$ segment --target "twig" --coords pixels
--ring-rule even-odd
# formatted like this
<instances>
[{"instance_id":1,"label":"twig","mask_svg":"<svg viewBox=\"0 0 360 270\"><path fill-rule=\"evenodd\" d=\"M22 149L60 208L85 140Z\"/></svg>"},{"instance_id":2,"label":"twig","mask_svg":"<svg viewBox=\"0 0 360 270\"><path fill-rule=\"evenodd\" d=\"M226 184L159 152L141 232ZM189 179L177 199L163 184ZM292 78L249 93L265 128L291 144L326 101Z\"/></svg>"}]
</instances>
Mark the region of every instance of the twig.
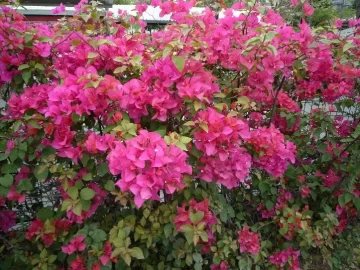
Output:
<instances>
[{"instance_id":1,"label":"twig","mask_svg":"<svg viewBox=\"0 0 360 270\"><path fill-rule=\"evenodd\" d=\"M99 130L101 137L103 135L102 124L101 119L100 121L100 117L98 117L98 122Z\"/></svg>"}]
</instances>

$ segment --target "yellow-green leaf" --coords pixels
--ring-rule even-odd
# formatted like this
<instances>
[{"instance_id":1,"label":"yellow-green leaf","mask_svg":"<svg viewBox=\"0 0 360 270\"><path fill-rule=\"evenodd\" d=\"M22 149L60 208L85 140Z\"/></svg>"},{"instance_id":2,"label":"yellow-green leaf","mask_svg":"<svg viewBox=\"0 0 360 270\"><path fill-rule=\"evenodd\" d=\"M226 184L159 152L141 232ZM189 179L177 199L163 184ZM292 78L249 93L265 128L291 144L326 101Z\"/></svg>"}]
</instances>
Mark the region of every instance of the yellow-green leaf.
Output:
<instances>
[{"instance_id":1,"label":"yellow-green leaf","mask_svg":"<svg viewBox=\"0 0 360 270\"><path fill-rule=\"evenodd\" d=\"M180 56L173 56L172 59L173 62L176 67L179 71L180 72L182 72L184 68L185 64L185 58Z\"/></svg>"}]
</instances>

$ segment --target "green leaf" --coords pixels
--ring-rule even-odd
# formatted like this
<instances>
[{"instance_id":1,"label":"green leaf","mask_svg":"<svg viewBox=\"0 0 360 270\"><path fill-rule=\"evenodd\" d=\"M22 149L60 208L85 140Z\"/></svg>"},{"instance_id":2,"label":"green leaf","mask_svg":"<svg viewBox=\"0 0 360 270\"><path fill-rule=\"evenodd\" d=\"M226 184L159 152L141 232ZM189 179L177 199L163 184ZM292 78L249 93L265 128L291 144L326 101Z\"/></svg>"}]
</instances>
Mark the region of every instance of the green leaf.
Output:
<instances>
[{"instance_id":1,"label":"green leaf","mask_svg":"<svg viewBox=\"0 0 360 270\"><path fill-rule=\"evenodd\" d=\"M127 68L127 66L119 66L121 67L117 67L113 72L114 74L123 73Z\"/></svg>"},{"instance_id":2,"label":"green leaf","mask_svg":"<svg viewBox=\"0 0 360 270\"><path fill-rule=\"evenodd\" d=\"M40 165L36 166L36 167L34 171L34 174L37 179L42 182L43 181L48 177L49 169L48 171L47 165Z\"/></svg>"},{"instance_id":3,"label":"green leaf","mask_svg":"<svg viewBox=\"0 0 360 270\"><path fill-rule=\"evenodd\" d=\"M184 68L185 64L185 58L180 56L172 56L172 60L174 64L180 73L181 72L182 72Z\"/></svg>"},{"instance_id":4,"label":"green leaf","mask_svg":"<svg viewBox=\"0 0 360 270\"><path fill-rule=\"evenodd\" d=\"M206 132L208 133L208 124L204 123L202 123L198 126L201 128Z\"/></svg>"},{"instance_id":5,"label":"green leaf","mask_svg":"<svg viewBox=\"0 0 360 270\"><path fill-rule=\"evenodd\" d=\"M203 240L201 241L208 242L208 236L207 232L203 231L200 232L200 238Z\"/></svg>"},{"instance_id":6,"label":"green leaf","mask_svg":"<svg viewBox=\"0 0 360 270\"><path fill-rule=\"evenodd\" d=\"M6 197L10 189L11 188L4 187L0 185L0 196L5 197Z\"/></svg>"},{"instance_id":7,"label":"green leaf","mask_svg":"<svg viewBox=\"0 0 360 270\"><path fill-rule=\"evenodd\" d=\"M126 253L122 255L122 258L129 267L131 263L131 255L127 253Z\"/></svg>"},{"instance_id":8,"label":"green leaf","mask_svg":"<svg viewBox=\"0 0 360 270\"><path fill-rule=\"evenodd\" d=\"M260 38L259 36L255 36L255 37L248 39L245 44L246 46L260 42Z\"/></svg>"},{"instance_id":9,"label":"green leaf","mask_svg":"<svg viewBox=\"0 0 360 270\"><path fill-rule=\"evenodd\" d=\"M92 59L97 57L100 55L97 53L93 52L89 52L87 56L88 59Z\"/></svg>"},{"instance_id":10,"label":"green leaf","mask_svg":"<svg viewBox=\"0 0 360 270\"><path fill-rule=\"evenodd\" d=\"M73 186L69 188L67 192L69 196L70 196L72 200L76 200L78 198L79 194L78 188L75 186Z\"/></svg>"},{"instance_id":11,"label":"green leaf","mask_svg":"<svg viewBox=\"0 0 360 270\"><path fill-rule=\"evenodd\" d=\"M344 45L343 50L343 52L345 52L351 48L357 47L356 46L349 42L348 42Z\"/></svg>"},{"instance_id":12,"label":"green leaf","mask_svg":"<svg viewBox=\"0 0 360 270\"><path fill-rule=\"evenodd\" d=\"M133 66L140 65L141 61L143 57L141 55L137 55L133 57L130 61L130 62Z\"/></svg>"},{"instance_id":13,"label":"green leaf","mask_svg":"<svg viewBox=\"0 0 360 270\"><path fill-rule=\"evenodd\" d=\"M81 161L84 167L85 166L86 167L88 162L90 158L89 155L88 155L84 153L82 159L81 157Z\"/></svg>"},{"instance_id":14,"label":"green leaf","mask_svg":"<svg viewBox=\"0 0 360 270\"><path fill-rule=\"evenodd\" d=\"M360 211L360 198L358 197L356 197L353 201L355 206L358 211Z\"/></svg>"},{"instance_id":15,"label":"green leaf","mask_svg":"<svg viewBox=\"0 0 360 270\"><path fill-rule=\"evenodd\" d=\"M16 190L17 188L18 193L20 193L24 191L29 191L33 190L33 186L30 180L28 179L24 179L18 184Z\"/></svg>"},{"instance_id":16,"label":"green leaf","mask_svg":"<svg viewBox=\"0 0 360 270\"><path fill-rule=\"evenodd\" d=\"M173 48L171 47L173 46L167 45L166 45L163 51L162 57L165 58L169 55Z\"/></svg>"},{"instance_id":17,"label":"green leaf","mask_svg":"<svg viewBox=\"0 0 360 270\"><path fill-rule=\"evenodd\" d=\"M33 127L38 129L42 128L41 127L36 120L35 120L32 119L28 121L28 125L29 124Z\"/></svg>"},{"instance_id":18,"label":"green leaf","mask_svg":"<svg viewBox=\"0 0 360 270\"><path fill-rule=\"evenodd\" d=\"M338 198L339 205L342 207L343 206L351 200L351 195L347 193L348 194L343 194L340 196Z\"/></svg>"},{"instance_id":19,"label":"green leaf","mask_svg":"<svg viewBox=\"0 0 360 270\"><path fill-rule=\"evenodd\" d=\"M352 195L350 193L346 193L345 196L345 204L351 201L352 199Z\"/></svg>"},{"instance_id":20,"label":"green leaf","mask_svg":"<svg viewBox=\"0 0 360 270\"><path fill-rule=\"evenodd\" d=\"M283 223L283 227L279 230L279 232L281 235L285 235L288 231L288 224L287 223Z\"/></svg>"},{"instance_id":21,"label":"green leaf","mask_svg":"<svg viewBox=\"0 0 360 270\"><path fill-rule=\"evenodd\" d=\"M268 200L269 201L266 201L265 205L268 210L270 210L274 207L274 203L272 201Z\"/></svg>"},{"instance_id":22,"label":"green leaf","mask_svg":"<svg viewBox=\"0 0 360 270\"><path fill-rule=\"evenodd\" d=\"M83 176L83 180L85 181L89 181L93 180L92 174L91 173L87 173L87 174Z\"/></svg>"},{"instance_id":23,"label":"green leaf","mask_svg":"<svg viewBox=\"0 0 360 270\"><path fill-rule=\"evenodd\" d=\"M6 160L8 158L9 154L7 153L0 153L0 161Z\"/></svg>"},{"instance_id":24,"label":"green leaf","mask_svg":"<svg viewBox=\"0 0 360 270\"><path fill-rule=\"evenodd\" d=\"M15 164L6 164L2 166L1 171L1 172L5 174L10 173L17 173L18 169L18 165L17 167Z\"/></svg>"},{"instance_id":25,"label":"green leaf","mask_svg":"<svg viewBox=\"0 0 360 270\"><path fill-rule=\"evenodd\" d=\"M111 258L117 257L118 256L123 252L124 248L115 248L111 255Z\"/></svg>"},{"instance_id":26,"label":"green leaf","mask_svg":"<svg viewBox=\"0 0 360 270\"><path fill-rule=\"evenodd\" d=\"M196 100L194 102L194 107L195 111L199 111L202 107L202 105L203 105L200 101Z\"/></svg>"},{"instance_id":27,"label":"green leaf","mask_svg":"<svg viewBox=\"0 0 360 270\"><path fill-rule=\"evenodd\" d=\"M19 66L18 69L18 70L22 70L26 69L30 67L28 64L23 64Z\"/></svg>"},{"instance_id":28,"label":"green leaf","mask_svg":"<svg viewBox=\"0 0 360 270\"><path fill-rule=\"evenodd\" d=\"M190 143L192 140L193 139L188 137L182 136L180 138L180 142L184 143L185 144Z\"/></svg>"},{"instance_id":29,"label":"green leaf","mask_svg":"<svg viewBox=\"0 0 360 270\"><path fill-rule=\"evenodd\" d=\"M48 261L51 265L54 261L55 263L55 261L57 258L57 256L55 255L51 255L48 257Z\"/></svg>"},{"instance_id":30,"label":"green leaf","mask_svg":"<svg viewBox=\"0 0 360 270\"><path fill-rule=\"evenodd\" d=\"M83 188L84 186L83 182L81 180L77 180L75 183L75 185L74 185L78 190Z\"/></svg>"},{"instance_id":31,"label":"green leaf","mask_svg":"<svg viewBox=\"0 0 360 270\"><path fill-rule=\"evenodd\" d=\"M91 230L89 233L89 235L94 241L99 243L107 239L107 235L103 230L99 229L94 229L96 230Z\"/></svg>"},{"instance_id":32,"label":"green leaf","mask_svg":"<svg viewBox=\"0 0 360 270\"><path fill-rule=\"evenodd\" d=\"M202 211L200 211L196 213L190 213L190 219L192 223L197 223L202 220L204 216L204 212Z\"/></svg>"},{"instance_id":33,"label":"green leaf","mask_svg":"<svg viewBox=\"0 0 360 270\"><path fill-rule=\"evenodd\" d=\"M194 232L192 231L188 231L186 232L185 233L185 237L189 245L190 244L194 241L193 240Z\"/></svg>"},{"instance_id":34,"label":"green leaf","mask_svg":"<svg viewBox=\"0 0 360 270\"><path fill-rule=\"evenodd\" d=\"M213 261L214 264L220 264L221 262L221 257L217 256L214 256Z\"/></svg>"},{"instance_id":35,"label":"green leaf","mask_svg":"<svg viewBox=\"0 0 360 270\"><path fill-rule=\"evenodd\" d=\"M165 225L164 228L164 233L166 238L168 238L171 234L173 230L173 226L169 223Z\"/></svg>"},{"instance_id":36,"label":"green leaf","mask_svg":"<svg viewBox=\"0 0 360 270\"><path fill-rule=\"evenodd\" d=\"M159 134L159 135L163 137L164 136L166 135L166 127L167 126L163 125L159 127L155 132Z\"/></svg>"},{"instance_id":37,"label":"green leaf","mask_svg":"<svg viewBox=\"0 0 360 270\"><path fill-rule=\"evenodd\" d=\"M22 77L25 83L28 84L30 77L31 79L32 74L31 70L24 70L22 73Z\"/></svg>"},{"instance_id":38,"label":"green leaf","mask_svg":"<svg viewBox=\"0 0 360 270\"><path fill-rule=\"evenodd\" d=\"M88 211L91 205L91 201L89 200L85 200L81 199L80 201L82 206L82 210L87 211Z\"/></svg>"},{"instance_id":39,"label":"green leaf","mask_svg":"<svg viewBox=\"0 0 360 270\"><path fill-rule=\"evenodd\" d=\"M267 50L269 51L276 56L278 52L277 51L277 50L273 45L269 44L267 46Z\"/></svg>"},{"instance_id":40,"label":"green leaf","mask_svg":"<svg viewBox=\"0 0 360 270\"><path fill-rule=\"evenodd\" d=\"M115 189L115 185L113 181L112 180L108 180L104 186L104 188L108 191L113 191Z\"/></svg>"},{"instance_id":41,"label":"green leaf","mask_svg":"<svg viewBox=\"0 0 360 270\"><path fill-rule=\"evenodd\" d=\"M84 200L91 200L95 195L95 191L89 188L85 188L81 190L80 193L80 197Z\"/></svg>"},{"instance_id":42,"label":"green leaf","mask_svg":"<svg viewBox=\"0 0 360 270\"><path fill-rule=\"evenodd\" d=\"M53 217L54 213L51 209L45 208L41 208L41 209L37 211L36 216L42 220L43 222Z\"/></svg>"},{"instance_id":43,"label":"green leaf","mask_svg":"<svg viewBox=\"0 0 360 270\"><path fill-rule=\"evenodd\" d=\"M13 183L13 176L9 174L4 175L6 176L0 177L0 184L5 187L10 187Z\"/></svg>"},{"instance_id":44,"label":"green leaf","mask_svg":"<svg viewBox=\"0 0 360 270\"><path fill-rule=\"evenodd\" d=\"M202 254L196 253L194 255L193 253L193 258L195 262L202 262L203 260L202 256L200 255Z\"/></svg>"},{"instance_id":45,"label":"green leaf","mask_svg":"<svg viewBox=\"0 0 360 270\"><path fill-rule=\"evenodd\" d=\"M265 193L269 188L269 186L267 182L261 181L259 184L259 188L261 192L261 193Z\"/></svg>"},{"instance_id":46,"label":"green leaf","mask_svg":"<svg viewBox=\"0 0 360 270\"><path fill-rule=\"evenodd\" d=\"M105 163L101 163L97 168L97 174L101 177L102 177L108 173L109 171L107 163L103 162Z\"/></svg>"},{"instance_id":47,"label":"green leaf","mask_svg":"<svg viewBox=\"0 0 360 270\"><path fill-rule=\"evenodd\" d=\"M38 63L36 63L35 66L36 69L44 71L45 69L45 68L42 64Z\"/></svg>"},{"instance_id":48,"label":"green leaf","mask_svg":"<svg viewBox=\"0 0 360 270\"><path fill-rule=\"evenodd\" d=\"M332 154L330 153L324 153L321 158L321 161L324 162L330 161L332 158Z\"/></svg>"},{"instance_id":49,"label":"green leaf","mask_svg":"<svg viewBox=\"0 0 360 270\"><path fill-rule=\"evenodd\" d=\"M37 39L43 42L48 42L52 40L51 38L46 36L41 36L43 37L40 37Z\"/></svg>"},{"instance_id":50,"label":"green leaf","mask_svg":"<svg viewBox=\"0 0 360 270\"><path fill-rule=\"evenodd\" d=\"M56 154L56 150L53 148L49 146L48 146L44 148L43 148L41 152L41 158L44 160L46 160L49 156L54 155Z\"/></svg>"},{"instance_id":51,"label":"green leaf","mask_svg":"<svg viewBox=\"0 0 360 270\"><path fill-rule=\"evenodd\" d=\"M135 258L138 259L144 259L144 255L142 250L138 247L135 247L130 250L130 255Z\"/></svg>"},{"instance_id":52,"label":"green leaf","mask_svg":"<svg viewBox=\"0 0 360 270\"><path fill-rule=\"evenodd\" d=\"M78 216L81 216L82 209L82 205L83 204L79 203L75 205L72 210L74 213L75 214Z\"/></svg>"}]
</instances>

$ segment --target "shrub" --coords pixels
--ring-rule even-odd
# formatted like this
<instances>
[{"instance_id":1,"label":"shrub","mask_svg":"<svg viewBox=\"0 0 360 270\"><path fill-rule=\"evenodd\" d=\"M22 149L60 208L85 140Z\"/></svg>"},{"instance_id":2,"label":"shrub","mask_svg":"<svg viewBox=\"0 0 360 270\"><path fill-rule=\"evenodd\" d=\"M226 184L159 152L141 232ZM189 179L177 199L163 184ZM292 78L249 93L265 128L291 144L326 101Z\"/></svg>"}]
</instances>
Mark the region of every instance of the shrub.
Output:
<instances>
[{"instance_id":1,"label":"shrub","mask_svg":"<svg viewBox=\"0 0 360 270\"><path fill-rule=\"evenodd\" d=\"M133 17L123 13L102 15L98 6L82 1L76 8L75 15L51 25L29 23L13 9L3 5L0 20L0 83L7 103L2 113L0 151L0 209L1 267L12 269L301 269L317 254L335 269L358 268L358 213L360 209L359 126L359 35L341 38L335 28L313 30L304 20L295 28L287 25L279 14L252 1L235 4L221 16L207 7L200 15L189 11L194 2L152 2L161 7L161 15L171 14L172 22L163 29L149 34L140 18L147 4L137 5L139 16ZM61 13L64 9L60 5L53 13ZM311 14L311 6L306 5L306 15Z\"/></svg>"}]
</instances>

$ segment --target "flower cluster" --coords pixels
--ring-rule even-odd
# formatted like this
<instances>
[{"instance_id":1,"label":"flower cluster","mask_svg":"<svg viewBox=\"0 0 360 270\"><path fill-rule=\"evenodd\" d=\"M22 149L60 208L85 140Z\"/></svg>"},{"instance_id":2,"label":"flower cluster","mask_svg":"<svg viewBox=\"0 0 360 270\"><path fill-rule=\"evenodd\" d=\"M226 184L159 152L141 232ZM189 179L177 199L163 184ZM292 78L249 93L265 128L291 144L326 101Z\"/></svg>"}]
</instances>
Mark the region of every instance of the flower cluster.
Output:
<instances>
[{"instance_id":1,"label":"flower cluster","mask_svg":"<svg viewBox=\"0 0 360 270\"><path fill-rule=\"evenodd\" d=\"M248 252L251 254L256 254L260 251L260 247L259 236L257 233L250 232L250 228L246 225L238 234L238 240L240 247L240 252Z\"/></svg>"},{"instance_id":2,"label":"flower cluster","mask_svg":"<svg viewBox=\"0 0 360 270\"><path fill-rule=\"evenodd\" d=\"M212 264L210 267L211 270L227 270L231 267L225 262L223 261L219 264Z\"/></svg>"},{"instance_id":3,"label":"flower cluster","mask_svg":"<svg viewBox=\"0 0 360 270\"><path fill-rule=\"evenodd\" d=\"M204 180L210 182L214 180L218 183L223 185L230 189L238 186L239 182L243 182L249 173L251 165L251 157L244 148L240 146L243 140L250 138L250 133L248 125L244 122L233 117L228 117L219 113L215 109L209 108L205 111L198 113L196 125L198 125L198 131L194 132L195 146L205 154L200 160L204 166L201 170L199 177Z\"/></svg>"},{"instance_id":4,"label":"flower cluster","mask_svg":"<svg viewBox=\"0 0 360 270\"><path fill-rule=\"evenodd\" d=\"M10 211L4 210L6 211L0 210L0 229L5 233L9 231L15 224L16 226L16 212L12 211Z\"/></svg>"},{"instance_id":5,"label":"flower cluster","mask_svg":"<svg viewBox=\"0 0 360 270\"><path fill-rule=\"evenodd\" d=\"M65 235L71 229L72 222L67 219L55 219L51 221L47 220L44 223L41 219L37 219L32 221L26 233L26 239L30 240L36 236L36 239L40 239L44 242L45 246L51 246L57 238L61 235Z\"/></svg>"},{"instance_id":6,"label":"flower cluster","mask_svg":"<svg viewBox=\"0 0 360 270\"><path fill-rule=\"evenodd\" d=\"M85 238L84 236L78 236L73 239L69 241L71 242L67 245L63 245L62 248L62 250L64 253L69 255L77 251L82 251L86 248L86 244L83 242Z\"/></svg>"},{"instance_id":7,"label":"flower cluster","mask_svg":"<svg viewBox=\"0 0 360 270\"><path fill-rule=\"evenodd\" d=\"M262 127L255 130L251 132L251 138L247 141L254 149L254 151L258 154L258 158L254 160L254 164L260 168L265 170L274 177L279 177L284 173L288 166L289 162L293 163L295 162L296 146L291 142L285 141L284 136L281 132L272 125L268 128Z\"/></svg>"},{"instance_id":8,"label":"flower cluster","mask_svg":"<svg viewBox=\"0 0 360 270\"><path fill-rule=\"evenodd\" d=\"M323 185L329 188L331 188L335 185L339 183L341 181L341 177L336 174L337 173L333 171L335 170L330 169L327 173L328 174L323 174L319 172L316 172L316 176L320 177L323 181Z\"/></svg>"},{"instance_id":9,"label":"flower cluster","mask_svg":"<svg viewBox=\"0 0 360 270\"><path fill-rule=\"evenodd\" d=\"M192 167L186 163L187 154L180 149L173 145L168 146L163 138L157 133L141 130L138 136L126 141L126 145L117 142L115 148L111 151L107 157L111 173L115 175L121 174L121 177L116 184L123 192L130 191L135 195L135 204L139 207L143 204L145 200L160 200L159 191L164 190L168 195L184 188L183 180L184 174L192 174Z\"/></svg>"},{"instance_id":10,"label":"flower cluster","mask_svg":"<svg viewBox=\"0 0 360 270\"><path fill-rule=\"evenodd\" d=\"M296 270L300 270L300 263L299 261L300 251L295 251L290 247L286 249L279 252L275 253L269 257L269 261L273 264L281 267L282 268L284 267L287 262L289 266L289 269Z\"/></svg>"}]
</instances>

